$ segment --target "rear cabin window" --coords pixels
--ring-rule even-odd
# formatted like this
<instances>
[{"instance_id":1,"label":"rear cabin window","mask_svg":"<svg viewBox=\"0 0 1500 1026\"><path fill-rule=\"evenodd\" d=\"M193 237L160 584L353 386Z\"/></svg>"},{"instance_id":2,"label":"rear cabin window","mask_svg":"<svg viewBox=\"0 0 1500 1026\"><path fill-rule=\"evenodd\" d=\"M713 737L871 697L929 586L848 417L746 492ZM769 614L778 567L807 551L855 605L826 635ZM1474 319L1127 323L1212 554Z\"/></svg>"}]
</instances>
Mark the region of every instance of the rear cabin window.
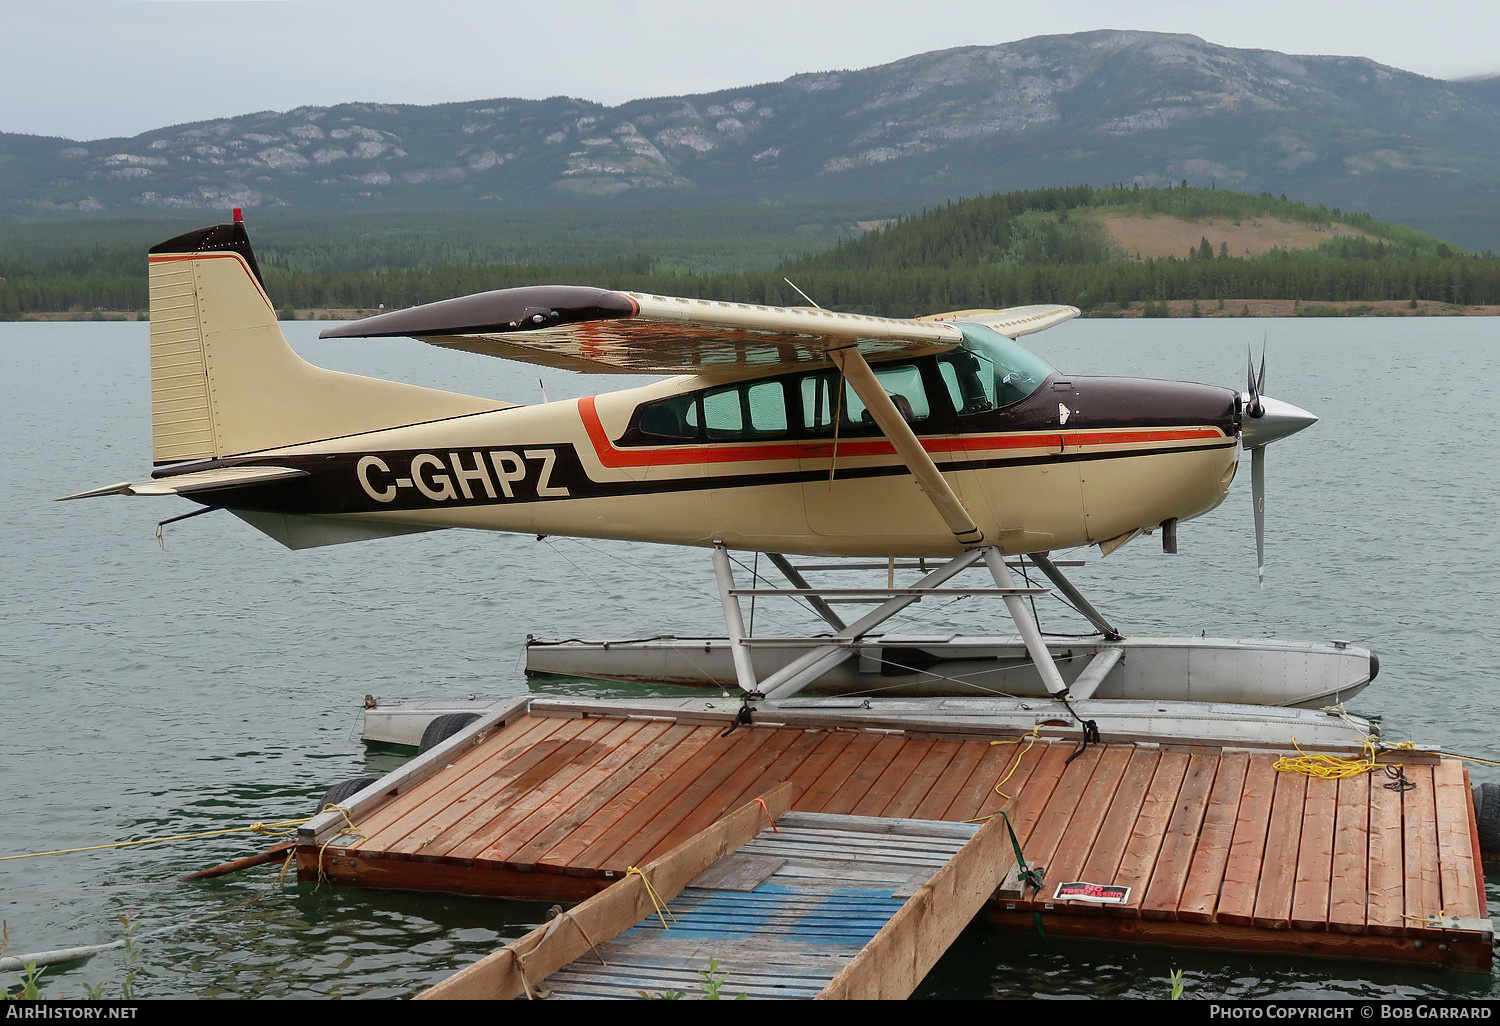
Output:
<instances>
[{"instance_id":1,"label":"rear cabin window","mask_svg":"<svg viewBox=\"0 0 1500 1026\"><path fill-rule=\"evenodd\" d=\"M855 391L834 371L819 371L799 376L727 385L644 404L638 410L621 443L645 445L706 440L717 441L748 441L792 437L823 437L833 434L836 417L839 433L864 434L879 430ZM924 377L923 363L877 364L873 369L879 382L903 416L920 431L933 417L933 406ZM953 375L945 373L934 382L934 389L953 391Z\"/></svg>"}]
</instances>

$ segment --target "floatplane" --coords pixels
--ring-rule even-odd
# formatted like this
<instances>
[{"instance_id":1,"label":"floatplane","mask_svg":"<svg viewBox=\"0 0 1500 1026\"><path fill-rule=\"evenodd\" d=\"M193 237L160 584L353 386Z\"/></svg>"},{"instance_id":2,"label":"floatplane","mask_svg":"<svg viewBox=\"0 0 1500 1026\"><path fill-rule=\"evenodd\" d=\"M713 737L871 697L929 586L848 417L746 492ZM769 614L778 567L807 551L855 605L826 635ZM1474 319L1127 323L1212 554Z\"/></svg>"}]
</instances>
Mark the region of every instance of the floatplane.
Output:
<instances>
[{"instance_id":1,"label":"floatplane","mask_svg":"<svg viewBox=\"0 0 1500 1026\"><path fill-rule=\"evenodd\" d=\"M233 221L176 237L150 250L152 476L68 496L177 495L232 514L290 548L308 548L453 527L698 546L710 550L727 633L725 639L529 646L531 670L720 684L747 710L821 685L849 691L873 674L953 697L1004 694L1023 719L1083 727L1097 706L1158 725L1179 701L1201 720L1205 702L1269 707L1329 705L1358 693L1377 671L1370 651L1349 644L1126 637L1073 587L1050 552L1093 544L1106 554L1140 535L1160 532L1165 549L1175 551L1177 526L1223 503L1243 452L1251 453L1258 550L1262 552L1265 447L1314 423L1313 414L1264 395L1264 360L1244 391L1200 384L1062 374L1015 340L1077 316L1069 305L961 311L907 319L671 297L565 285L510 288L384 313L322 332L321 338L411 337L436 346L581 372L671 375L654 383L575 400L523 405L315 368L296 355L283 336L238 210ZM962 594L1002 599L1016 632L990 638L883 636L879 627L914 602ZM788 556L918 561L920 580L870 589L814 589ZM805 601L828 622L828 633L803 639L754 638L745 630L741 599L771 592ZM1040 588L1016 581L1020 566L1034 567L1095 626L1092 639L1046 637L1030 609ZM739 588L730 551L765 552L790 588ZM853 599L874 607L849 623L832 606ZM988 574L984 587L958 587L953 580L970 567Z\"/></svg>"}]
</instances>

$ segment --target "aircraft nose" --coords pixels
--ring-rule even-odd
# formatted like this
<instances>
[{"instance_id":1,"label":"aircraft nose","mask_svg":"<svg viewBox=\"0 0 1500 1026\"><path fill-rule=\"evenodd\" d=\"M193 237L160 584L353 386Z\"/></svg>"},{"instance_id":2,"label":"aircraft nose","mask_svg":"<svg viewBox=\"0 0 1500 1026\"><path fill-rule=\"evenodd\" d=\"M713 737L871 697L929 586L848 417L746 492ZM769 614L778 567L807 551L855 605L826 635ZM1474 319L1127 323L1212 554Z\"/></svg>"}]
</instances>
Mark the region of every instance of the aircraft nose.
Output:
<instances>
[{"instance_id":1,"label":"aircraft nose","mask_svg":"<svg viewBox=\"0 0 1500 1026\"><path fill-rule=\"evenodd\" d=\"M1292 404L1263 395L1258 398L1263 411L1259 418L1250 414L1251 396L1247 393L1241 393L1242 404L1246 410L1242 423L1242 441L1245 449L1255 449L1293 434L1317 422L1318 417Z\"/></svg>"}]
</instances>

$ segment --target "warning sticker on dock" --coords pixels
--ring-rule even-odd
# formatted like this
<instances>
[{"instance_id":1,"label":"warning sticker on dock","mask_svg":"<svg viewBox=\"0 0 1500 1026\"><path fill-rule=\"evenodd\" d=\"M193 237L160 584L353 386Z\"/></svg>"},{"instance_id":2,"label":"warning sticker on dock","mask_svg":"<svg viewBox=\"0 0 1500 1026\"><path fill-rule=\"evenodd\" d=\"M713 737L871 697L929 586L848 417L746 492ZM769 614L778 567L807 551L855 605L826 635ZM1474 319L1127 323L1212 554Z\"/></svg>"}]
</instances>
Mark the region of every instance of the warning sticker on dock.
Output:
<instances>
[{"instance_id":1,"label":"warning sticker on dock","mask_svg":"<svg viewBox=\"0 0 1500 1026\"><path fill-rule=\"evenodd\" d=\"M1053 900L1077 900L1108 904L1125 904L1128 900L1131 888L1127 886L1094 884L1085 882L1072 882L1058 884Z\"/></svg>"}]
</instances>

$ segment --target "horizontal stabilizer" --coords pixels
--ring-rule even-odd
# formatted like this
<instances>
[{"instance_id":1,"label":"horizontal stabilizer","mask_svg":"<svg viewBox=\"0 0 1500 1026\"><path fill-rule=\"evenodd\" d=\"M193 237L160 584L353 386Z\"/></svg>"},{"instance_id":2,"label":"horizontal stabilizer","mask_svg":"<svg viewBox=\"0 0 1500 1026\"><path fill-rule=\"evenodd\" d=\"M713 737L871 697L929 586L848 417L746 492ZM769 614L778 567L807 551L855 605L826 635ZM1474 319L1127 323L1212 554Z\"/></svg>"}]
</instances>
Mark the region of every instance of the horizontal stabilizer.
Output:
<instances>
[{"instance_id":1,"label":"horizontal stabilizer","mask_svg":"<svg viewBox=\"0 0 1500 1026\"><path fill-rule=\"evenodd\" d=\"M201 471L138 482L125 482L61 497L57 501L94 497L113 494L138 495L187 495L197 492L235 488L309 476L307 471L291 468L268 466L240 466Z\"/></svg>"},{"instance_id":2,"label":"horizontal stabilizer","mask_svg":"<svg viewBox=\"0 0 1500 1026\"><path fill-rule=\"evenodd\" d=\"M379 524L335 517L293 515L245 511L230 508L230 512L251 526L291 549L301 549L390 537L442 529L437 527L423 525Z\"/></svg>"}]
</instances>

